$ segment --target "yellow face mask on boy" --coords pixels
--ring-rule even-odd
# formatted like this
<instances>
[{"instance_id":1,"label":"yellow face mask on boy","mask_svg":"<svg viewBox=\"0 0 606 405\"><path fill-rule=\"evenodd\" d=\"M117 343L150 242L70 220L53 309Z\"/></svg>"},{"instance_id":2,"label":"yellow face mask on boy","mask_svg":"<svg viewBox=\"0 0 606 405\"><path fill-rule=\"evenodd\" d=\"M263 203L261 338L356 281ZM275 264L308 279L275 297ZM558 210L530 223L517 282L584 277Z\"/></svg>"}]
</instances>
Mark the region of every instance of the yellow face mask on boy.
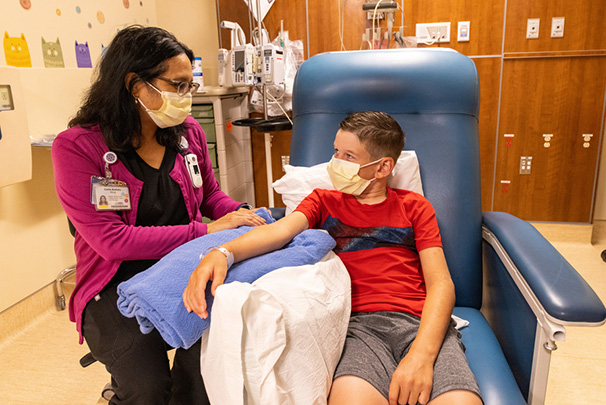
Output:
<instances>
[{"instance_id":1,"label":"yellow face mask on boy","mask_svg":"<svg viewBox=\"0 0 606 405\"><path fill-rule=\"evenodd\" d=\"M362 165L344 160L336 158L333 156L327 167L328 174L335 189L341 192L357 196L361 194L375 178L368 180L360 177L358 173L360 169L380 162L382 158L372 162Z\"/></svg>"}]
</instances>

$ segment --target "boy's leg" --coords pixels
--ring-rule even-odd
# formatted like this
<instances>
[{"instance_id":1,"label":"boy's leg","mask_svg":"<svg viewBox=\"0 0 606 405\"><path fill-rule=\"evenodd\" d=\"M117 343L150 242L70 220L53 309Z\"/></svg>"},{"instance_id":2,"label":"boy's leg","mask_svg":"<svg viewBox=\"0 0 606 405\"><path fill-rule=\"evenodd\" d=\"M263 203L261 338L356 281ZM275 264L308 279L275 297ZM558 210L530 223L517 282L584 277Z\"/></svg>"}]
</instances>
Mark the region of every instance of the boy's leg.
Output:
<instances>
[{"instance_id":1,"label":"boy's leg","mask_svg":"<svg viewBox=\"0 0 606 405\"><path fill-rule=\"evenodd\" d=\"M387 400L391 378L397 366L392 349L387 342L386 336L395 326L388 313L355 313L351 315L344 348L341 358L335 372L333 384L329 398L330 404L347 403L388 404Z\"/></svg>"},{"instance_id":2,"label":"boy's leg","mask_svg":"<svg viewBox=\"0 0 606 405\"><path fill-rule=\"evenodd\" d=\"M465 349L463 344L460 340L460 332L454 328L454 323L451 322L434 365L433 385L429 404L433 405L448 404L482 404L480 397L480 391L474 376L469 367L464 353ZM403 352L402 358L408 351L408 348L400 347ZM404 318L413 316L405 314L397 315ZM410 319L414 325L417 323L417 319Z\"/></svg>"},{"instance_id":3,"label":"boy's leg","mask_svg":"<svg viewBox=\"0 0 606 405\"><path fill-rule=\"evenodd\" d=\"M477 394L473 392L464 390L454 390L445 393L437 397L433 400L428 403L428 405L449 405L453 404L462 405L482 405L483 402Z\"/></svg>"},{"instance_id":4,"label":"boy's leg","mask_svg":"<svg viewBox=\"0 0 606 405\"><path fill-rule=\"evenodd\" d=\"M373 386L368 382L358 377L352 376L342 376L333 381L328 400L328 405L353 405L357 404L364 405L386 405L389 403L382 394Z\"/></svg>"}]
</instances>

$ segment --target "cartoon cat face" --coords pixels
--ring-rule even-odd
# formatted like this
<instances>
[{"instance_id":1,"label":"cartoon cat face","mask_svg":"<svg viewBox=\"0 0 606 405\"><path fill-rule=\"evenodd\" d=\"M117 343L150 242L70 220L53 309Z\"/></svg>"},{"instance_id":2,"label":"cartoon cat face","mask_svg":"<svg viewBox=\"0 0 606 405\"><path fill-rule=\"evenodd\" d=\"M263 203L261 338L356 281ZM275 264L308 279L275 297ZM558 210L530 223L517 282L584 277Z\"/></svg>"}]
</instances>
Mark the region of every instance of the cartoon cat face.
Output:
<instances>
[{"instance_id":1,"label":"cartoon cat face","mask_svg":"<svg viewBox=\"0 0 606 405\"><path fill-rule=\"evenodd\" d=\"M8 66L23 67L32 67L30 54L27 42L23 33L22 33L20 37L10 37L9 34L5 30L4 40L3 42L6 62Z\"/></svg>"},{"instance_id":2,"label":"cartoon cat face","mask_svg":"<svg viewBox=\"0 0 606 405\"><path fill-rule=\"evenodd\" d=\"M56 42L46 42L44 38L41 38L42 44L42 49L44 64L46 68L65 68L64 62L61 45L58 37Z\"/></svg>"},{"instance_id":3,"label":"cartoon cat face","mask_svg":"<svg viewBox=\"0 0 606 405\"><path fill-rule=\"evenodd\" d=\"M92 64L91 59L89 47L87 42L84 44L79 44L75 40L75 48L77 64L78 68L92 68Z\"/></svg>"}]
</instances>

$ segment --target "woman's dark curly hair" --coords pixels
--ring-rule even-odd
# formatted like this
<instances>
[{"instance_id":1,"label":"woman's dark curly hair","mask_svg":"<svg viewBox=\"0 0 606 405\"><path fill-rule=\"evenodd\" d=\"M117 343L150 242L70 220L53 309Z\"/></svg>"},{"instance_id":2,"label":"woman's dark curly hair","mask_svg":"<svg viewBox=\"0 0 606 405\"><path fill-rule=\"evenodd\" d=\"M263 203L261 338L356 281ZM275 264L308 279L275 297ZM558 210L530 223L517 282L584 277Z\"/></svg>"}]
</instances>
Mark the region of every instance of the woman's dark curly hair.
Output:
<instances>
[{"instance_id":1,"label":"woman's dark curly hair","mask_svg":"<svg viewBox=\"0 0 606 405\"><path fill-rule=\"evenodd\" d=\"M99 125L106 143L110 150L123 151L138 147L141 136L141 125L138 105L131 92L138 81L150 81L168 70L167 60L178 55L185 53L192 62L194 58L193 52L170 33L160 28L134 25L123 29L118 32L103 55L97 68L96 79L86 94L82 105L74 118L70 120L69 127L77 126L90 127ZM183 128L183 124L163 129L158 128L156 132L157 141L164 146L177 148ZM136 73L126 88L125 79L130 71Z\"/></svg>"}]
</instances>

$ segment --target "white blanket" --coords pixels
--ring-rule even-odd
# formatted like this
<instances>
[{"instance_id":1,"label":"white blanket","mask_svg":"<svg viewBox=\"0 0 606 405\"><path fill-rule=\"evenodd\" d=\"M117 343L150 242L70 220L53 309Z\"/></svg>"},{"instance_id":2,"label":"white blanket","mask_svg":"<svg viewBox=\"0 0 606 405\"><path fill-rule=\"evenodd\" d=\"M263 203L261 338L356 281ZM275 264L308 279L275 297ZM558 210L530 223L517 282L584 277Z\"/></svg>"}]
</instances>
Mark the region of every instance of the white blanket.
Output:
<instances>
[{"instance_id":1,"label":"white blanket","mask_svg":"<svg viewBox=\"0 0 606 405\"><path fill-rule=\"evenodd\" d=\"M350 316L350 279L343 262L331 251L318 264L278 269L260 278L251 284L235 282L221 286L217 289L212 313L213 322L202 338L201 367L206 389L212 404L281 404L325 404L331 386L333 375L342 351Z\"/></svg>"}]
</instances>

